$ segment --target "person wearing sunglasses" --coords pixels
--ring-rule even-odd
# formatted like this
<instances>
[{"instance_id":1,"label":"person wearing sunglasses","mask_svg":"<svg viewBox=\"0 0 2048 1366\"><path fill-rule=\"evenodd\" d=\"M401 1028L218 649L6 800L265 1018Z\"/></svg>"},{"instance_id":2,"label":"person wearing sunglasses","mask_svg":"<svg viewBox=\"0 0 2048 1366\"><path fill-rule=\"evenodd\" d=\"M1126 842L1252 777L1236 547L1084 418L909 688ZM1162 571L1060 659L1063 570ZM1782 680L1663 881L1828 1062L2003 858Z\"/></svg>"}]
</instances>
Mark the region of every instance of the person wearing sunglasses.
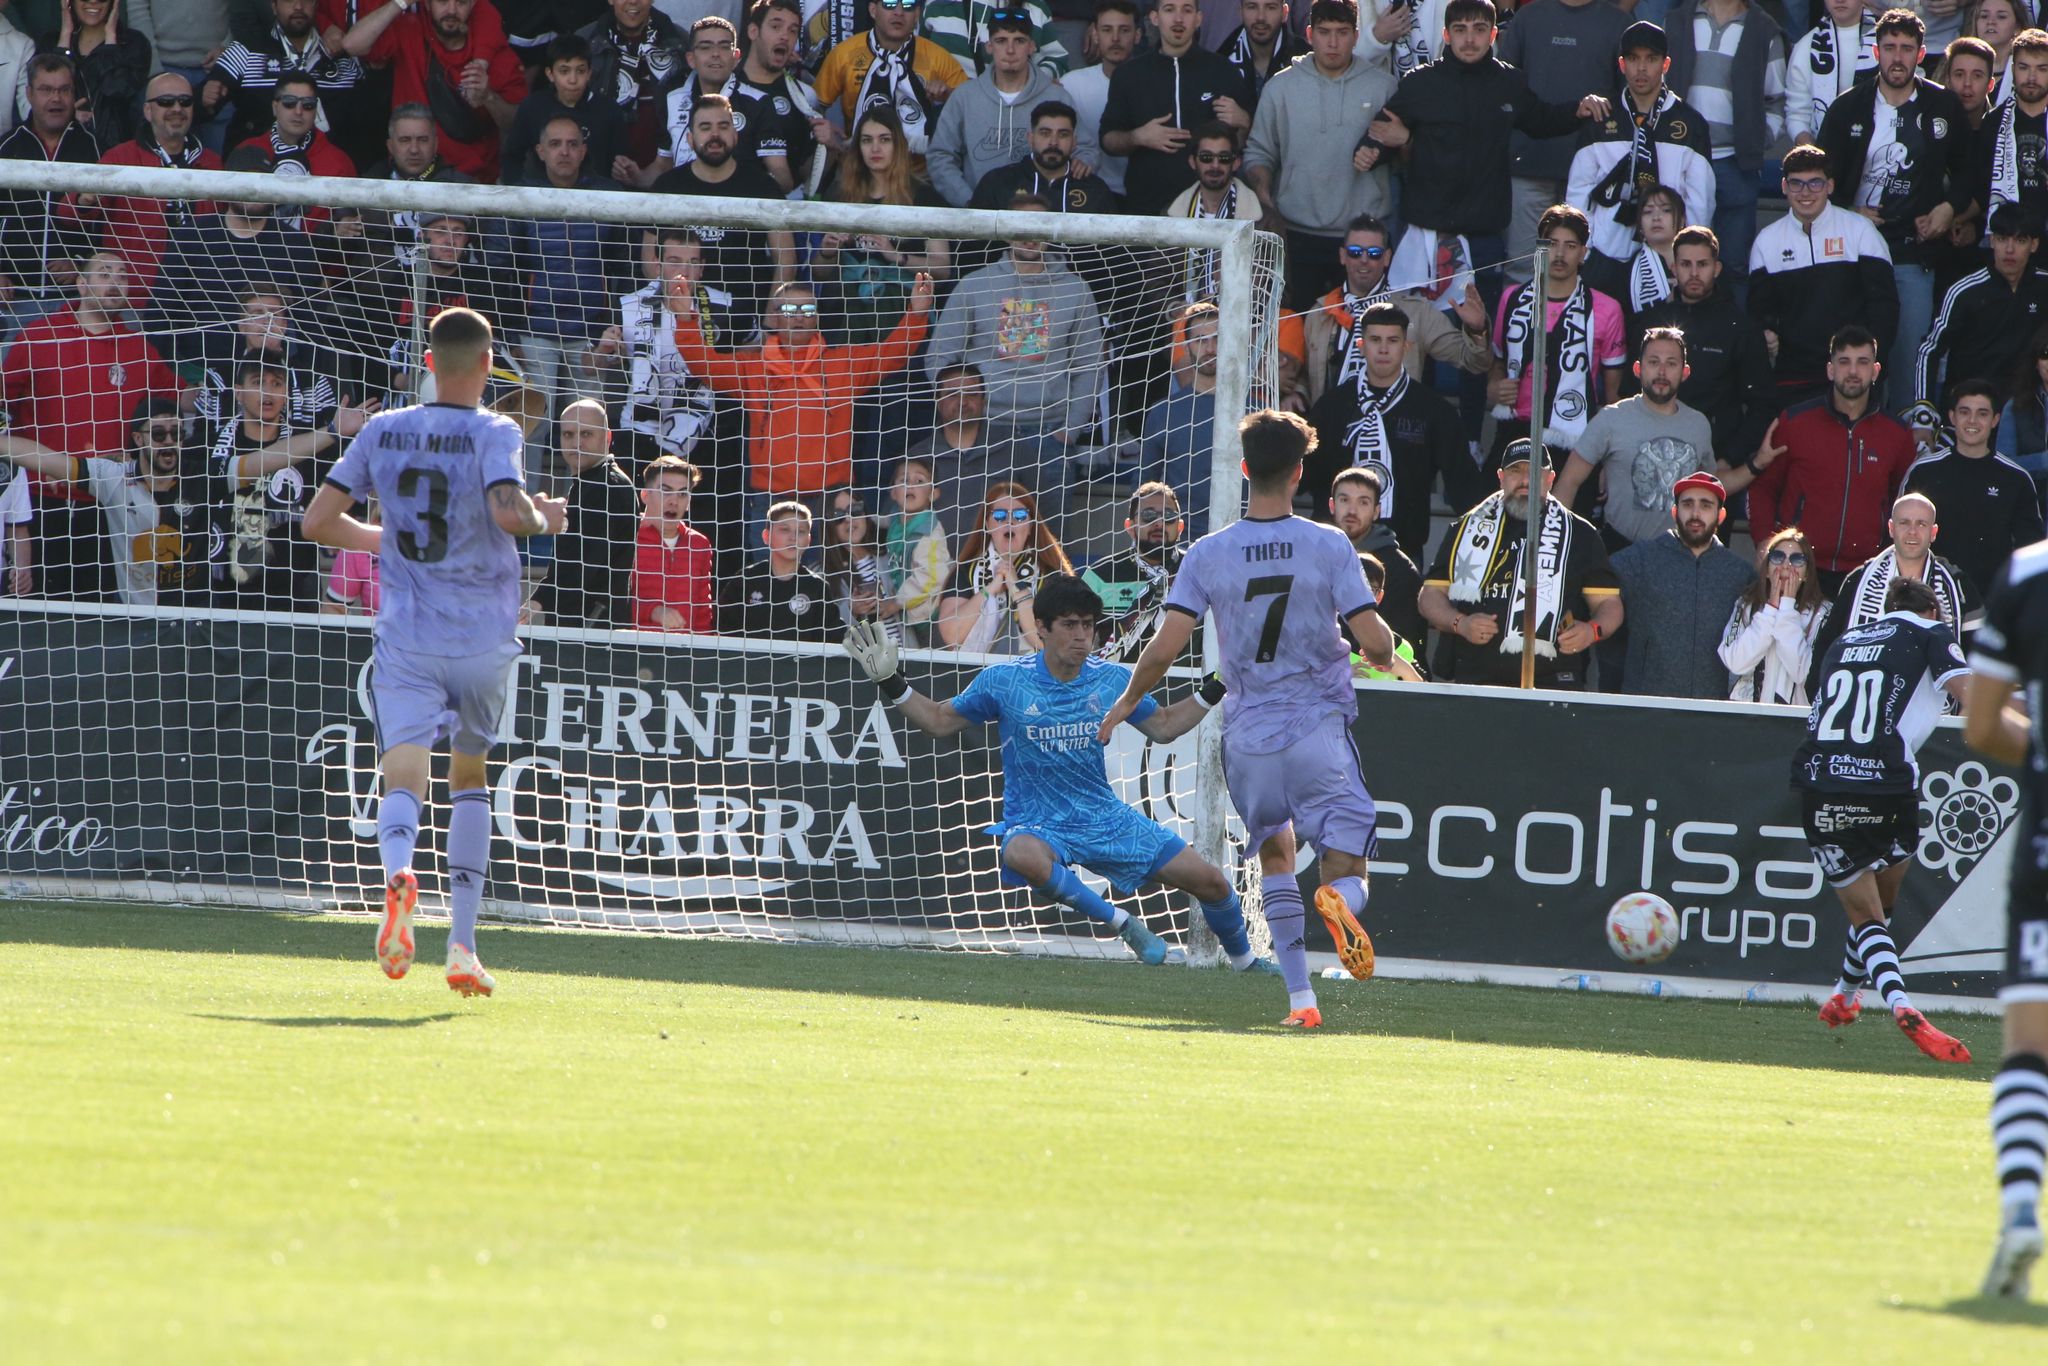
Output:
<instances>
[{"instance_id":1,"label":"person wearing sunglasses","mask_svg":"<svg viewBox=\"0 0 2048 1366\"><path fill-rule=\"evenodd\" d=\"M1819 583L1812 551L1801 529L1789 526L1766 538L1757 555L1757 575L1732 609L1717 653L1730 672L1729 700L1804 707L1809 704L1805 680L1812 664L1815 641L1830 607Z\"/></svg>"},{"instance_id":2,"label":"person wearing sunglasses","mask_svg":"<svg viewBox=\"0 0 2048 1366\"><path fill-rule=\"evenodd\" d=\"M1830 337L1846 325L1864 327L1876 340L1887 366L1892 363L1890 344L1898 325L1900 301L1889 250L1875 225L1861 212L1830 202L1835 188L1826 152L1811 144L1794 147L1783 159L1782 185L1791 211L1757 233L1749 264L1748 309L1766 330L1780 400L1788 405L1819 395L1826 390Z\"/></svg>"},{"instance_id":3,"label":"person wearing sunglasses","mask_svg":"<svg viewBox=\"0 0 2048 1366\"><path fill-rule=\"evenodd\" d=\"M1245 175L1268 212L1269 226L1282 225L1286 238L1288 299L1291 307L1303 310L1338 280L1340 269L1335 250L1350 222L1360 215L1387 216L1393 207L1387 167L1360 167L1356 154L1373 119L1397 87L1391 73L1357 54L1357 12L1347 0L1316 0L1310 11L1311 60L1299 61L1272 78L1259 100L1244 157Z\"/></svg>"},{"instance_id":4,"label":"person wearing sunglasses","mask_svg":"<svg viewBox=\"0 0 2048 1366\"><path fill-rule=\"evenodd\" d=\"M317 29L315 0L269 0L270 30L246 42L239 38L225 44L198 89L202 117L221 116L227 119L225 147L233 147L260 135L276 118L273 97L281 77L301 73L314 78L329 115L347 114L357 136L351 144L357 154L367 152L361 137L375 138L375 124L385 111L364 106L359 98L366 75L356 56L329 54ZM317 126L327 131L325 118Z\"/></svg>"},{"instance_id":5,"label":"person wearing sunglasses","mask_svg":"<svg viewBox=\"0 0 2048 1366\"><path fill-rule=\"evenodd\" d=\"M270 156L273 174L288 176L355 176L355 164L319 128L320 93L314 77L303 72L290 72L278 77L270 100L274 118L269 130L241 144L263 150ZM281 224L289 228L325 221L329 213L318 207L280 205L277 210Z\"/></svg>"},{"instance_id":6,"label":"person wearing sunglasses","mask_svg":"<svg viewBox=\"0 0 2048 1366\"><path fill-rule=\"evenodd\" d=\"M973 653L1026 654L1043 647L1041 624L1031 608L1036 589L1046 575L1071 572L1071 565L1061 544L1039 512L1038 501L1027 484L1001 480L988 486L979 526L965 536L954 572L959 592L943 601L938 618L938 637L945 647Z\"/></svg>"},{"instance_id":7,"label":"person wearing sunglasses","mask_svg":"<svg viewBox=\"0 0 2048 1366\"><path fill-rule=\"evenodd\" d=\"M1184 557L1187 523L1173 488L1166 482L1154 481L1141 484L1131 495L1123 525L1129 543L1083 572L1082 580L1104 600L1104 612L1099 621L1097 658L1113 662L1130 662L1136 658L1157 627L1175 573ZM1200 645L1192 636L1180 663L1199 663Z\"/></svg>"},{"instance_id":8,"label":"person wearing sunglasses","mask_svg":"<svg viewBox=\"0 0 2048 1366\"><path fill-rule=\"evenodd\" d=\"M1159 0L1150 17L1158 46L1134 56L1115 73L1101 122L1102 151L1127 158L1126 190L1128 212L1157 216L1195 179L1186 157L1194 130L1217 120L1245 135L1251 130L1250 96L1238 71L1220 54L1201 47L1198 40L1202 22L1200 0Z\"/></svg>"},{"instance_id":9,"label":"person wearing sunglasses","mask_svg":"<svg viewBox=\"0 0 2048 1366\"><path fill-rule=\"evenodd\" d=\"M1067 50L1043 0L927 0L921 32L948 52L970 79L989 70L997 58L992 36L998 31L997 20L1022 25L1034 44L1029 60L1055 81L1068 69L1073 55Z\"/></svg>"},{"instance_id":10,"label":"person wearing sunglasses","mask_svg":"<svg viewBox=\"0 0 2048 1366\"><path fill-rule=\"evenodd\" d=\"M166 71L153 78L146 88L143 103L143 125L134 138L109 149L100 160L107 165L183 168L217 171L223 168L220 156L204 146L194 132L195 98L189 81L178 73ZM172 224L189 224L194 205L146 197L80 195L73 197L80 219L95 236L97 245L118 248L129 258L131 292L138 298L146 296L157 276Z\"/></svg>"},{"instance_id":11,"label":"person wearing sunglasses","mask_svg":"<svg viewBox=\"0 0 2048 1366\"><path fill-rule=\"evenodd\" d=\"M1390 292L1387 281L1393 254L1387 227L1378 217L1364 214L1352 220L1333 254L1343 278L1304 314L1303 333L1310 404L1320 399L1331 386L1350 384L1365 363L1356 322L1373 303L1390 303L1407 315L1409 345L1404 362L1412 382L1423 382L1426 362L1432 360L1475 375L1484 373L1492 362L1486 308L1476 288L1468 284L1449 313L1416 292Z\"/></svg>"},{"instance_id":12,"label":"person wearing sunglasses","mask_svg":"<svg viewBox=\"0 0 2048 1366\"><path fill-rule=\"evenodd\" d=\"M915 174L925 175L925 152L942 104L970 76L947 50L918 32L923 13L919 0L868 0L867 11L873 27L838 41L818 66L815 92L820 105L838 110L837 123L813 123L812 128L834 151L849 151L843 128L858 131L862 118L871 110L888 110L899 126Z\"/></svg>"},{"instance_id":13,"label":"person wearing sunglasses","mask_svg":"<svg viewBox=\"0 0 2048 1366\"><path fill-rule=\"evenodd\" d=\"M121 602L132 606L209 604L211 599L210 530L218 509L232 497L225 479L209 475L189 457L179 405L171 397L153 396L137 400L127 427L126 459L66 456L24 439L0 437L0 454L40 480L87 495L98 504ZM0 499L0 521L7 520L5 499ZM17 577L13 591L26 591ZM27 567L16 561L18 577Z\"/></svg>"},{"instance_id":14,"label":"person wearing sunglasses","mask_svg":"<svg viewBox=\"0 0 2048 1366\"><path fill-rule=\"evenodd\" d=\"M796 498L813 498L847 486L853 478L852 433L855 400L907 365L925 340L933 297L932 277L918 273L905 311L891 333L878 343L832 345L822 331L817 295L809 285L790 283L777 287L764 312L764 338L758 346L714 351L703 334L695 289L680 281L670 292L677 352L690 371L717 392L743 403L748 424L746 526L761 527L770 504Z\"/></svg>"}]
</instances>

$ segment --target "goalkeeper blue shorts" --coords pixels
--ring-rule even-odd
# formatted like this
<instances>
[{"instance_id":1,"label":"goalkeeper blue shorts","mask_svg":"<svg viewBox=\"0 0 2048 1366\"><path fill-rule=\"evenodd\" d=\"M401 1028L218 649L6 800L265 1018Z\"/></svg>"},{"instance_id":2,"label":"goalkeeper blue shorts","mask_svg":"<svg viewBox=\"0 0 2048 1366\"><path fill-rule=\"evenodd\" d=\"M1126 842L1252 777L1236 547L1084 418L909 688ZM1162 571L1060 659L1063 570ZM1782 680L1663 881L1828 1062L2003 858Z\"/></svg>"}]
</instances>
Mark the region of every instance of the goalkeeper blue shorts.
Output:
<instances>
[{"instance_id":1,"label":"goalkeeper blue shorts","mask_svg":"<svg viewBox=\"0 0 2048 1366\"><path fill-rule=\"evenodd\" d=\"M1018 835L1031 835L1047 844L1060 864L1087 870L1107 879L1119 893L1131 894L1156 879L1158 873L1187 847L1186 840L1132 808L1121 804L1101 811L1085 821L1061 823L1006 823L989 828L1005 846ZM1025 884L1005 867L1003 874L1006 884Z\"/></svg>"}]
</instances>

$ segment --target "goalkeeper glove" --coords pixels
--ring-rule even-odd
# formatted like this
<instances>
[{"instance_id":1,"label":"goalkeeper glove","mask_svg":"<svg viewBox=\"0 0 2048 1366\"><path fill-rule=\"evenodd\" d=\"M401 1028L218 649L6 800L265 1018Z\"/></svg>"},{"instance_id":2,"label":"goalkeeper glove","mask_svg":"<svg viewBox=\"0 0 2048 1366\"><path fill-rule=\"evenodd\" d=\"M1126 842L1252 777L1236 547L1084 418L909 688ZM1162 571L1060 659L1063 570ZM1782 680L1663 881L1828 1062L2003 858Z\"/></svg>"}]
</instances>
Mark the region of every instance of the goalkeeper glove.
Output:
<instances>
[{"instance_id":1,"label":"goalkeeper glove","mask_svg":"<svg viewBox=\"0 0 2048 1366\"><path fill-rule=\"evenodd\" d=\"M844 644L846 652L892 704L911 690L898 669L898 647L877 622L858 618L849 628Z\"/></svg>"}]
</instances>

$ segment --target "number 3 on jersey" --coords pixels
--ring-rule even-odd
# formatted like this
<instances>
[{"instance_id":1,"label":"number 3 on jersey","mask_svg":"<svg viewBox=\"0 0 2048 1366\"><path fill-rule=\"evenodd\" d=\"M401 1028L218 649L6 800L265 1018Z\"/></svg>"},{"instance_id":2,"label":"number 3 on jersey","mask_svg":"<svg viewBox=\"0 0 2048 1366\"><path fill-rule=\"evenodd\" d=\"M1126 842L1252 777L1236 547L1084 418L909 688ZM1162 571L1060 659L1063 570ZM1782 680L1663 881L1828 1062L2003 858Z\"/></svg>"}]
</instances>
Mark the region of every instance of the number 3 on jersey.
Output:
<instances>
[{"instance_id":1,"label":"number 3 on jersey","mask_svg":"<svg viewBox=\"0 0 2048 1366\"><path fill-rule=\"evenodd\" d=\"M396 490L406 499L418 499L423 484L426 491L425 506L414 510L415 519L428 532L424 540L413 530L403 530L398 537L400 553L407 559L419 563L436 563L445 558L449 549L450 536L447 516L450 494L448 478L444 472L434 468L407 467L399 476Z\"/></svg>"},{"instance_id":2,"label":"number 3 on jersey","mask_svg":"<svg viewBox=\"0 0 2048 1366\"><path fill-rule=\"evenodd\" d=\"M1845 736L1840 724L1841 714L1854 698L1854 707L1849 722L1848 736L1855 744L1870 744L1874 738L1880 713L1885 674L1882 670L1855 671L1840 668L1829 675L1824 686L1823 710L1816 738L1823 742L1840 742Z\"/></svg>"},{"instance_id":3,"label":"number 3 on jersey","mask_svg":"<svg viewBox=\"0 0 2048 1366\"><path fill-rule=\"evenodd\" d=\"M1251 578L1246 585L1245 601L1249 603L1265 597L1273 597L1263 624L1254 663L1272 662L1275 658L1294 579L1294 575L1270 575Z\"/></svg>"}]
</instances>

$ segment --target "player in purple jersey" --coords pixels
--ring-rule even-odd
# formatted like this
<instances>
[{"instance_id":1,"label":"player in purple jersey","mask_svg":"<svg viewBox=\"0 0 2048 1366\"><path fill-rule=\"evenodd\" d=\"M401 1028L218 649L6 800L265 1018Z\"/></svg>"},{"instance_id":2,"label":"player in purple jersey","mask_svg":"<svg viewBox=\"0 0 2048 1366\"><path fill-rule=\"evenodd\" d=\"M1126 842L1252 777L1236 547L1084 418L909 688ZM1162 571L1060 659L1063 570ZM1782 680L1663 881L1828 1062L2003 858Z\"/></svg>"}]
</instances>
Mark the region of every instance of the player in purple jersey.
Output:
<instances>
[{"instance_id":1,"label":"player in purple jersey","mask_svg":"<svg viewBox=\"0 0 2048 1366\"><path fill-rule=\"evenodd\" d=\"M1318 849L1323 879L1315 898L1345 967L1359 980L1372 976L1372 945L1357 917L1367 902L1367 868L1377 819L1350 730L1357 708L1343 621L1374 668L1392 668L1392 634L1380 618L1354 549L1342 532L1291 514L1304 460L1317 446L1313 428L1294 414L1264 409L1245 418L1239 428L1250 495L1246 517L1195 542L1175 576L1162 622L1098 733L1103 742L1163 677L1205 612L1213 617L1228 694L1224 709L1224 774L1231 798L1261 859L1263 903L1289 993L1288 1025L1314 1028L1322 1023L1307 969L1301 897L1295 878L1297 833Z\"/></svg>"},{"instance_id":2,"label":"player in purple jersey","mask_svg":"<svg viewBox=\"0 0 2048 1366\"><path fill-rule=\"evenodd\" d=\"M521 429L481 406L492 364L491 327L483 315L461 307L439 313L429 329L430 360L440 400L384 413L371 419L332 469L305 514L302 531L313 542L379 556L382 598L375 628L371 692L383 777L378 836L386 879L385 914L377 938L377 956L388 977L403 978L415 955L412 919L419 891L412 864L423 800L430 789L432 748L449 736L451 809L447 842L451 911L445 980L462 995L491 994L496 984L475 955L475 925L489 865L490 825L487 755L498 734L517 656L521 582L515 538L563 531L566 502L524 490ZM382 524L364 523L350 509L375 495Z\"/></svg>"}]
</instances>

